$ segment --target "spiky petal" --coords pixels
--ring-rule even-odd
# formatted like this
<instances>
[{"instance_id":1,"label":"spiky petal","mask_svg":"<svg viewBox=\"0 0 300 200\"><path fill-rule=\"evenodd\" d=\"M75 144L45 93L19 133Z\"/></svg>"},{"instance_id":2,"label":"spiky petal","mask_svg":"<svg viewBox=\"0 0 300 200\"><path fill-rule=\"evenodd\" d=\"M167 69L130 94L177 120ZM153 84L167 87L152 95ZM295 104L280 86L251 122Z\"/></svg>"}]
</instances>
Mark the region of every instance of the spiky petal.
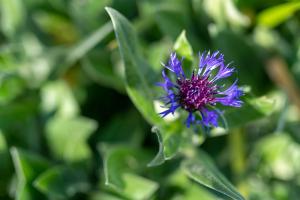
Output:
<instances>
[{"instance_id":1,"label":"spiky petal","mask_svg":"<svg viewBox=\"0 0 300 200\"><path fill-rule=\"evenodd\" d=\"M217 51L211 54L210 52L201 54L199 54L199 66L195 73L192 74L191 78L186 78L183 70L182 63L177 57L175 53L171 54L167 65L163 66L176 76L176 81L172 81L166 74L165 70L162 71L162 75L164 82L156 84L164 89L166 95L161 98L165 104L166 110L160 113L164 117L171 113L173 114L178 108L182 108L188 112L188 116L186 120L186 124L188 128L192 124L200 123L207 127L218 126L218 119L220 112L217 112L215 107L217 103L227 106L237 107L241 107L243 103L240 98L243 94L242 90L239 89L237 85L237 79L233 84L227 88L220 84L220 81L231 76L235 70L234 68L224 64L224 55ZM199 117L197 118L197 112Z\"/></svg>"}]
</instances>

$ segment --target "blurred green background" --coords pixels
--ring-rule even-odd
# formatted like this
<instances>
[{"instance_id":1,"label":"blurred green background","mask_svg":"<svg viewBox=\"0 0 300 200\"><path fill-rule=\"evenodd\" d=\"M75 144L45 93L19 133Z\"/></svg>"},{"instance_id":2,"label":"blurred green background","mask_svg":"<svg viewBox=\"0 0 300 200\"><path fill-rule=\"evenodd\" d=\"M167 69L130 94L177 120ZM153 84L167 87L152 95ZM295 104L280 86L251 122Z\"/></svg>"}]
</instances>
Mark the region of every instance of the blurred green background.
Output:
<instances>
[{"instance_id":1,"label":"blurred green background","mask_svg":"<svg viewBox=\"0 0 300 200\"><path fill-rule=\"evenodd\" d=\"M47 199L54 200L66 199L95 200L196 200L227 199L240 200L244 199L259 200L297 200L300 196L300 97L299 93L300 73L300 1L284 0L0 0L0 198L0 199L35 200ZM185 57L184 65L190 69L197 66L197 54L206 50L220 50L225 56L226 63L233 61L232 65L237 68L237 77L246 94L243 98L244 106L240 109L226 109L224 115L228 123L228 129L214 127L208 135L199 130L187 129L184 125L184 113L177 119L162 120L158 115L157 100L162 91L153 84L161 79L162 62L166 63L170 53L176 51L179 56Z\"/></svg>"}]
</instances>

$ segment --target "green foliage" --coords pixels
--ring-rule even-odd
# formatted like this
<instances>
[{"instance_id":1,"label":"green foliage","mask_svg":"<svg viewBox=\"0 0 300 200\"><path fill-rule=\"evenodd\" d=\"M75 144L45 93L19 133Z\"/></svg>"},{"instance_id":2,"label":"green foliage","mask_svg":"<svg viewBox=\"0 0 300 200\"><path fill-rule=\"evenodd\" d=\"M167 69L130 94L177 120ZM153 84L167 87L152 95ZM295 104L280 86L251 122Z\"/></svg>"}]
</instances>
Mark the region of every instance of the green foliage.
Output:
<instances>
[{"instance_id":1,"label":"green foliage","mask_svg":"<svg viewBox=\"0 0 300 200\"><path fill-rule=\"evenodd\" d=\"M119 13L115 10L110 8L106 8L112 20L115 31L118 41L120 52L124 62L125 67L125 71L126 89L129 95L136 106L141 112L146 119L151 123L156 123L160 121L159 116L155 112L153 106L153 96L150 87L150 85L154 83L153 81L154 74L151 69L141 55L141 51L137 40L138 40L131 24Z\"/></svg>"},{"instance_id":2,"label":"green foliage","mask_svg":"<svg viewBox=\"0 0 300 200\"><path fill-rule=\"evenodd\" d=\"M254 99L246 98L244 100L245 102L242 108L238 110L236 109L228 109L225 113L225 118L229 127L232 128L236 127L241 126L250 121L258 119L262 117L270 115L275 109L274 104L275 106L275 100L273 99L269 99L265 97L260 97L258 98L252 98Z\"/></svg>"},{"instance_id":3,"label":"green foliage","mask_svg":"<svg viewBox=\"0 0 300 200\"><path fill-rule=\"evenodd\" d=\"M88 147L87 140L90 135L96 128L96 123L92 120L86 118L80 117L72 118L68 119L57 117L50 120L46 128L46 137L49 142L49 148L52 152L53 156L59 160L63 160L71 162L86 160L90 158L91 153Z\"/></svg>"},{"instance_id":4,"label":"green foliage","mask_svg":"<svg viewBox=\"0 0 300 200\"><path fill-rule=\"evenodd\" d=\"M184 30L177 39L174 45L174 51L176 51L181 56L191 61L193 60L193 51L191 46L188 41L186 37L186 33Z\"/></svg>"},{"instance_id":5,"label":"green foliage","mask_svg":"<svg viewBox=\"0 0 300 200\"><path fill-rule=\"evenodd\" d=\"M300 3L298 2L289 2L291 3L287 3L275 6L267 9L261 12L258 16L258 24L264 26L269 27L271 28L276 26L287 20L290 17L298 10L300 9Z\"/></svg>"},{"instance_id":6,"label":"green foliage","mask_svg":"<svg viewBox=\"0 0 300 200\"><path fill-rule=\"evenodd\" d=\"M6 0L2 0L4 1L1 1L1 9L2 17L1 28L4 34L9 37L15 37L18 31L20 31L22 27L24 24L24 20L26 19L25 8L21 0L14 0L10 1Z\"/></svg>"},{"instance_id":7,"label":"green foliage","mask_svg":"<svg viewBox=\"0 0 300 200\"><path fill-rule=\"evenodd\" d=\"M0 7L0 199L35 200L45 199L54 200L66 199L75 200L199 200L225 199L240 200L281 199L297 200L300 195L300 147L299 126L299 98L297 82L300 70L299 36L300 30L299 1L286 2L265 0L261 1L183 0L91 0L87 1L77 0L0 0ZM184 123L188 113L178 111L171 117L161 118L158 113L162 111L160 97L163 91L154 84L161 81L162 63L167 63L169 54L174 51L183 60L185 73L190 73L199 65L198 52L219 50L224 54L226 63L231 63L237 70L235 75L245 93L242 99L244 103L241 108L224 108L218 127L205 132L200 126L187 128ZM270 61L275 57L283 62L275 63L288 73L276 73Z\"/></svg>"},{"instance_id":8,"label":"green foliage","mask_svg":"<svg viewBox=\"0 0 300 200\"><path fill-rule=\"evenodd\" d=\"M105 144L99 147L101 152L103 152L104 166L105 185L106 185L121 195L127 198L136 200L149 199L157 189L158 185L157 183L132 173L131 171L139 171L146 166L144 161L146 156L147 156L147 152L142 152L137 149L124 146L108 147Z\"/></svg>"},{"instance_id":9,"label":"green foliage","mask_svg":"<svg viewBox=\"0 0 300 200\"><path fill-rule=\"evenodd\" d=\"M79 170L74 169L70 167L62 166L53 167L48 169L38 176L35 180L33 184L38 190L51 198L55 198L62 199L70 198L78 192L86 192L90 188L86 174Z\"/></svg>"},{"instance_id":10,"label":"green foliage","mask_svg":"<svg viewBox=\"0 0 300 200\"><path fill-rule=\"evenodd\" d=\"M197 154L191 158L188 159L182 163L182 167L185 173L192 179L193 179L203 185L217 191L235 200L242 200L244 199L236 190L231 184L217 169L214 165L211 160L204 152L200 151Z\"/></svg>"},{"instance_id":11,"label":"green foliage","mask_svg":"<svg viewBox=\"0 0 300 200\"><path fill-rule=\"evenodd\" d=\"M17 177L16 194L16 199L21 200L26 200L39 198L43 198L41 194L32 186L32 183L37 176L46 169L49 165L48 161L36 155L14 148L12 148L11 153Z\"/></svg>"}]
</instances>

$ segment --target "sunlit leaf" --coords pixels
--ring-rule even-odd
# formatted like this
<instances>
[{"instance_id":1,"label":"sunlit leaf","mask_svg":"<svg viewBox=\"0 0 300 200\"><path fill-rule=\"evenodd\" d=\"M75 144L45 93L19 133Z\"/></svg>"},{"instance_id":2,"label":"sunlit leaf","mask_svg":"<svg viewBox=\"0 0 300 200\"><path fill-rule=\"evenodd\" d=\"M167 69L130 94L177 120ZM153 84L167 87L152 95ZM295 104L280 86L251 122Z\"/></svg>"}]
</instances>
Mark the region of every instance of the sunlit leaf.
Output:
<instances>
[{"instance_id":1,"label":"sunlit leaf","mask_svg":"<svg viewBox=\"0 0 300 200\"><path fill-rule=\"evenodd\" d=\"M20 35L20 41L16 47L13 46L12 48L16 48L15 50L18 54L23 55L19 58L16 54L11 54L14 56L16 68L19 75L26 81L26 85L31 88L37 88L43 84L47 80L54 69L62 64L65 57L66 52L65 48L56 46L57 47L46 48L38 36L31 32L27 32Z\"/></svg>"},{"instance_id":2,"label":"sunlit leaf","mask_svg":"<svg viewBox=\"0 0 300 200\"><path fill-rule=\"evenodd\" d=\"M89 159L91 155L90 149L87 143L87 140L90 135L97 127L97 123L93 120L87 118L81 117L68 118L60 117L56 117L52 119L47 123L46 131L47 131L46 137L48 141L51 152L56 158L60 160L64 160L69 162L84 161Z\"/></svg>"},{"instance_id":3,"label":"sunlit leaf","mask_svg":"<svg viewBox=\"0 0 300 200\"><path fill-rule=\"evenodd\" d=\"M9 37L14 37L17 32L21 30L22 26L24 26L25 12L23 2L22 0L2 0L1 3L1 29L5 35L6 34Z\"/></svg>"},{"instance_id":4,"label":"sunlit leaf","mask_svg":"<svg viewBox=\"0 0 300 200\"><path fill-rule=\"evenodd\" d=\"M191 61L193 60L193 51L191 45L190 46L189 42L186 37L186 33L187 32L183 31L182 32L177 39L174 45L174 50L181 56L182 56L187 59Z\"/></svg>"},{"instance_id":5,"label":"sunlit leaf","mask_svg":"<svg viewBox=\"0 0 300 200\"><path fill-rule=\"evenodd\" d=\"M0 152L5 151L7 149L7 145L3 134L1 130L0 131Z\"/></svg>"},{"instance_id":6,"label":"sunlit leaf","mask_svg":"<svg viewBox=\"0 0 300 200\"><path fill-rule=\"evenodd\" d=\"M219 27L225 27L229 25L234 28L240 28L238 27L248 26L250 22L248 18L239 11L232 0L228 0L224 1L220 0L206 0L203 2L203 6L208 15L212 18L213 18L216 23Z\"/></svg>"},{"instance_id":7,"label":"sunlit leaf","mask_svg":"<svg viewBox=\"0 0 300 200\"><path fill-rule=\"evenodd\" d=\"M296 11L300 9L300 3L296 1L295 2L291 2L283 4L277 5L273 7L268 8L259 13L257 17L258 23L259 25L268 27L272 28L282 23L292 16Z\"/></svg>"},{"instance_id":8,"label":"sunlit leaf","mask_svg":"<svg viewBox=\"0 0 300 200\"><path fill-rule=\"evenodd\" d=\"M41 99L42 105L41 105L43 112L47 113L51 113L56 112L56 115L63 117L73 117L77 115L79 111L79 106L76 101L69 86L63 81L56 81L54 82L48 82L41 90Z\"/></svg>"},{"instance_id":9,"label":"sunlit leaf","mask_svg":"<svg viewBox=\"0 0 300 200\"><path fill-rule=\"evenodd\" d=\"M259 172L260 172L266 176L273 177L273 176L283 180L291 180L297 176L297 172L300 168L298 160L300 159L300 145L291 138L288 133L282 132L277 132L277 133L267 136L263 138L256 144L254 153L255 157L259 158L260 161L258 167Z\"/></svg>"}]
</instances>

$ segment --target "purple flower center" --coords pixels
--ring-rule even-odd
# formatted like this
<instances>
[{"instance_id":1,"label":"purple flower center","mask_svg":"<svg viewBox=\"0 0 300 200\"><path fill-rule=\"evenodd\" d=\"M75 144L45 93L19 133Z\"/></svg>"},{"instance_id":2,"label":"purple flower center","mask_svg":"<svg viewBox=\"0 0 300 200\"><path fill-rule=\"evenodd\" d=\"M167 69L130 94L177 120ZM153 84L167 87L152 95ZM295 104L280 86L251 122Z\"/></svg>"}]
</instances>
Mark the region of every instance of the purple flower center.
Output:
<instances>
[{"instance_id":1,"label":"purple flower center","mask_svg":"<svg viewBox=\"0 0 300 200\"><path fill-rule=\"evenodd\" d=\"M193 75L191 79L178 79L177 82L179 86L179 100L182 108L183 108L188 111L192 112L197 110L201 110L204 106L208 104L212 105L215 104L215 99L214 95L216 94L216 87L211 85L213 84L207 79L209 78L205 77L202 77Z\"/></svg>"}]
</instances>

